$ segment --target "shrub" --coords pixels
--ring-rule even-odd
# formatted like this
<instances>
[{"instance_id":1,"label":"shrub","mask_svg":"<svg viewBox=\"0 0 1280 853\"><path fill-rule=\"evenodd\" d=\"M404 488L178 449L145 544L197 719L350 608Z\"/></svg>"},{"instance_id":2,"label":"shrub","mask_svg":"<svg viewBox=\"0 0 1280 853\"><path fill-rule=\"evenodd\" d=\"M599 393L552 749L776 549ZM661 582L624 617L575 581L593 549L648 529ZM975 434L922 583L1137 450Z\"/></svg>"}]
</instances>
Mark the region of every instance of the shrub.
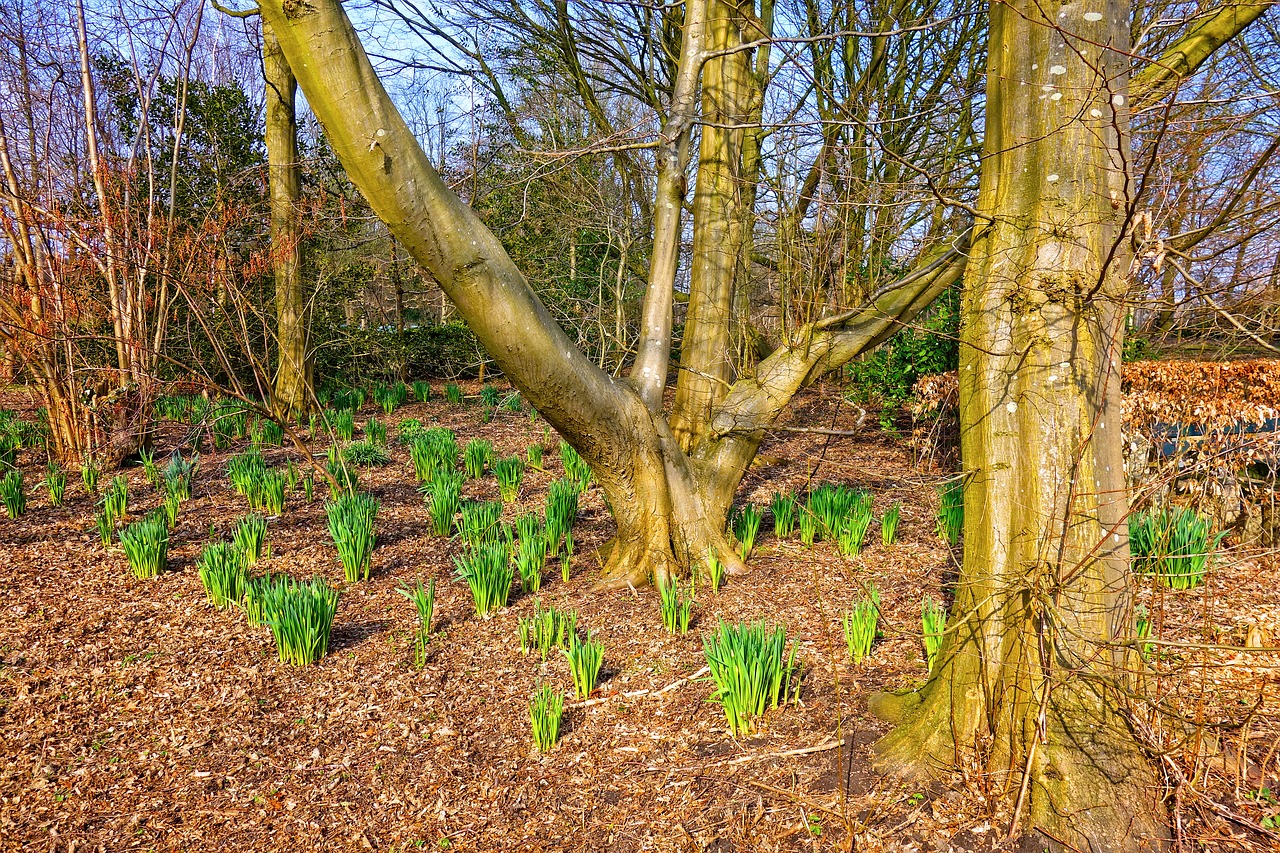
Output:
<instances>
[{"instance_id":1,"label":"shrub","mask_svg":"<svg viewBox=\"0 0 1280 853\"><path fill-rule=\"evenodd\" d=\"M868 588L866 596L856 601L851 609L843 617L843 626L848 650L853 663L859 663L869 655L876 635L880 608L880 595L872 583Z\"/></svg>"},{"instance_id":2,"label":"shrub","mask_svg":"<svg viewBox=\"0 0 1280 853\"><path fill-rule=\"evenodd\" d=\"M692 596L687 598L682 595L678 579L673 578L667 581L659 583L660 605L660 614L663 627L672 634L683 634L687 633L691 620L692 610Z\"/></svg>"},{"instance_id":3,"label":"shrub","mask_svg":"<svg viewBox=\"0 0 1280 853\"><path fill-rule=\"evenodd\" d=\"M938 653L942 645L946 624L947 616L945 608L936 602L929 596L925 596L922 603L922 636L928 669L932 671Z\"/></svg>"},{"instance_id":4,"label":"shrub","mask_svg":"<svg viewBox=\"0 0 1280 853\"><path fill-rule=\"evenodd\" d=\"M3 501L8 516L12 519L16 518L25 512L26 504L26 499L24 491L23 472L18 469L11 469L0 481L0 497Z\"/></svg>"},{"instance_id":5,"label":"shrub","mask_svg":"<svg viewBox=\"0 0 1280 853\"><path fill-rule=\"evenodd\" d=\"M260 602L255 601L255 606L260 607L262 622L270 628L281 663L297 666L304 666L317 661L326 654L339 595L338 591L330 588L323 578L315 578L309 582L296 582L286 576L262 586Z\"/></svg>"},{"instance_id":6,"label":"shrub","mask_svg":"<svg viewBox=\"0 0 1280 853\"><path fill-rule=\"evenodd\" d=\"M436 586L434 577L426 588L420 580L413 586L405 585L396 591L414 604L418 617L418 623L414 638L414 664L418 669L425 665L426 653L435 601Z\"/></svg>"},{"instance_id":7,"label":"shrub","mask_svg":"<svg viewBox=\"0 0 1280 853\"><path fill-rule=\"evenodd\" d=\"M437 536L448 536L452 530L454 519L460 508L460 496L462 477L458 472L450 472L438 474L422 488L429 502L429 513L431 517L433 530Z\"/></svg>"},{"instance_id":8,"label":"shrub","mask_svg":"<svg viewBox=\"0 0 1280 853\"><path fill-rule=\"evenodd\" d=\"M165 567L167 559L168 535L168 528L160 514L153 514L120 530L120 540L134 576L139 579L155 578Z\"/></svg>"},{"instance_id":9,"label":"shrub","mask_svg":"<svg viewBox=\"0 0 1280 853\"><path fill-rule=\"evenodd\" d=\"M748 625L730 625L721 621L716 632L704 637L704 650L711 679L716 687L713 696L722 705L732 734L739 735L750 731L753 719L787 701L790 694L797 646L793 645L788 659L785 631L782 627L767 627L764 622Z\"/></svg>"},{"instance_id":10,"label":"shrub","mask_svg":"<svg viewBox=\"0 0 1280 853\"><path fill-rule=\"evenodd\" d=\"M901 503L894 503L884 514L881 521L881 533L882 543L886 546L892 545L896 540L896 533L901 513Z\"/></svg>"},{"instance_id":11,"label":"shrub","mask_svg":"<svg viewBox=\"0 0 1280 853\"><path fill-rule=\"evenodd\" d=\"M472 595L476 616L487 617L493 611L506 606L509 597L513 574L506 545L501 542L485 542L465 555L455 558L456 576L468 585Z\"/></svg>"},{"instance_id":12,"label":"shrub","mask_svg":"<svg viewBox=\"0 0 1280 853\"><path fill-rule=\"evenodd\" d=\"M264 556L266 532L266 521L260 514L248 514L237 525L233 532L232 540L236 548L243 554L246 564L251 566L256 564Z\"/></svg>"},{"instance_id":13,"label":"shrub","mask_svg":"<svg viewBox=\"0 0 1280 853\"><path fill-rule=\"evenodd\" d=\"M494 452L492 443L483 439L473 439L467 443L464 453L464 469L469 479L478 479L483 476L486 465L491 463Z\"/></svg>"},{"instance_id":14,"label":"shrub","mask_svg":"<svg viewBox=\"0 0 1280 853\"><path fill-rule=\"evenodd\" d=\"M523 477L525 468L524 461L517 455L500 459L494 462L492 467L495 478L499 485L502 500L509 503L516 500Z\"/></svg>"},{"instance_id":15,"label":"shrub","mask_svg":"<svg viewBox=\"0 0 1280 853\"><path fill-rule=\"evenodd\" d=\"M209 598L217 609L225 609L231 606L239 606L243 600L250 578L243 553L230 543L218 542L207 545L197 559L198 574Z\"/></svg>"},{"instance_id":16,"label":"shrub","mask_svg":"<svg viewBox=\"0 0 1280 853\"><path fill-rule=\"evenodd\" d=\"M586 641L582 641L575 631L569 635L568 647L564 652L569 664L575 688L576 698L586 700L594 689L602 663L604 649L603 644L594 640L589 633Z\"/></svg>"},{"instance_id":17,"label":"shrub","mask_svg":"<svg viewBox=\"0 0 1280 853\"><path fill-rule=\"evenodd\" d=\"M554 746L558 738L563 711L563 696L545 684L536 690L531 700L529 709L533 741L538 752L547 752Z\"/></svg>"},{"instance_id":18,"label":"shrub","mask_svg":"<svg viewBox=\"0 0 1280 853\"><path fill-rule=\"evenodd\" d=\"M51 507L59 507L63 503L67 481L66 473L56 463L50 462L47 469L44 484L49 494Z\"/></svg>"},{"instance_id":19,"label":"shrub","mask_svg":"<svg viewBox=\"0 0 1280 853\"><path fill-rule=\"evenodd\" d=\"M378 501L369 495L347 492L325 506L329 530L337 548L346 581L350 583L368 579L371 565L371 558L376 542L374 523L379 507Z\"/></svg>"},{"instance_id":20,"label":"shrub","mask_svg":"<svg viewBox=\"0 0 1280 853\"><path fill-rule=\"evenodd\" d=\"M962 480L955 480L942 485L939 490L940 502L937 518L936 529L941 538L950 545L955 546L960 542L964 523L964 486Z\"/></svg>"}]
</instances>

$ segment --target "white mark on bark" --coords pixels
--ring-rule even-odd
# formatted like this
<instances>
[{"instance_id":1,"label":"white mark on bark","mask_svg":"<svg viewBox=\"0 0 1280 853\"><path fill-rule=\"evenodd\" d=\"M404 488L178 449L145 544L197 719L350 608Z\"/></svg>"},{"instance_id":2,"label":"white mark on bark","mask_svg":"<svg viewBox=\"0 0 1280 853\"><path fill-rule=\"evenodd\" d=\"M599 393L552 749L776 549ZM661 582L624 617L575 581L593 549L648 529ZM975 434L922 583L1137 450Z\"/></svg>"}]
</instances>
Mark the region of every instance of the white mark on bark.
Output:
<instances>
[{"instance_id":1,"label":"white mark on bark","mask_svg":"<svg viewBox=\"0 0 1280 853\"><path fill-rule=\"evenodd\" d=\"M1095 108L1090 110L1090 116L1096 119L1102 117L1102 112Z\"/></svg>"},{"instance_id":2,"label":"white mark on bark","mask_svg":"<svg viewBox=\"0 0 1280 853\"><path fill-rule=\"evenodd\" d=\"M1017 409L1017 405L1016 401L1009 401L1006 405L1006 409L1010 414L1015 413Z\"/></svg>"},{"instance_id":3,"label":"white mark on bark","mask_svg":"<svg viewBox=\"0 0 1280 853\"><path fill-rule=\"evenodd\" d=\"M1103 19L1103 15L1098 12L1090 11L1092 12L1085 12L1083 16L1084 20L1091 23L1100 21Z\"/></svg>"},{"instance_id":4,"label":"white mark on bark","mask_svg":"<svg viewBox=\"0 0 1280 853\"><path fill-rule=\"evenodd\" d=\"M1065 66L1059 65L1052 65L1049 70L1049 75L1054 76L1066 74L1067 70Z\"/></svg>"},{"instance_id":5,"label":"white mark on bark","mask_svg":"<svg viewBox=\"0 0 1280 853\"><path fill-rule=\"evenodd\" d=\"M1111 102L1114 106L1119 107L1123 106L1125 102L1124 95L1116 94L1112 96Z\"/></svg>"},{"instance_id":6,"label":"white mark on bark","mask_svg":"<svg viewBox=\"0 0 1280 853\"><path fill-rule=\"evenodd\" d=\"M1052 173L1047 176L1047 182L1052 183L1056 182L1061 178L1057 173Z\"/></svg>"},{"instance_id":7,"label":"white mark on bark","mask_svg":"<svg viewBox=\"0 0 1280 853\"><path fill-rule=\"evenodd\" d=\"M1051 84L1047 84L1042 86L1042 91L1047 92L1051 92L1055 91L1056 87Z\"/></svg>"},{"instance_id":8,"label":"white mark on bark","mask_svg":"<svg viewBox=\"0 0 1280 853\"><path fill-rule=\"evenodd\" d=\"M1062 97L1062 93L1056 92L1049 97L1053 101L1059 101Z\"/></svg>"}]
</instances>

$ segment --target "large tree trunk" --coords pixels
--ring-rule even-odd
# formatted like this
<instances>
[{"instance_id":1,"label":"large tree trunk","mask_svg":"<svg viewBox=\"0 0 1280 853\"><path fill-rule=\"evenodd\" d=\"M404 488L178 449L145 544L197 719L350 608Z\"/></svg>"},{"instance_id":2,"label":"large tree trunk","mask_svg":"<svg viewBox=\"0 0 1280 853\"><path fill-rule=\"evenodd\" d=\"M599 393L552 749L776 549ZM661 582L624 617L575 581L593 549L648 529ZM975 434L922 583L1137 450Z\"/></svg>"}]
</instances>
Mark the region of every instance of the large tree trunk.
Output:
<instances>
[{"instance_id":1,"label":"large tree trunk","mask_svg":"<svg viewBox=\"0 0 1280 853\"><path fill-rule=\"evenodd\" d=\"M271 26L263 22L263 63L266 101L265 138L268 160L268 178L271 210L270 225L277 319L277 370L274 383L273 408L281 416L310 410L313 394L313 363L308 353L309 325L302 279L301 232L297 207L301 193L301 172L299 163L295 103L297 83Z\"/></svg>"},{"instance_id":2,"label":"large tree trunk","mask_svg":"<svg viewBox=\"0 0 1280 853\"><path fill-rule=\"evenodd\" d=\"M1166 837L1157 776L1126 723L1124 698L1134 655L1124 642L1132 633L1126 527L1127 508L1120 439L1120 362L1123 304L1130 258L1125 230L1129 208L1128 1L1111 0L1089 15L1067 0L1047 4L1013 0L992 6L983 169L978 206L994 223L969 260L962 311L960 381L962 452L966 478L964 559L944 648L930 680L919 693L879 698L872 709L902 724L877 745L880 764L920 777L960 765L985 771L1015 807L1014 824L1089 851L1137 851Z\"/></svg>"}]
</instances>

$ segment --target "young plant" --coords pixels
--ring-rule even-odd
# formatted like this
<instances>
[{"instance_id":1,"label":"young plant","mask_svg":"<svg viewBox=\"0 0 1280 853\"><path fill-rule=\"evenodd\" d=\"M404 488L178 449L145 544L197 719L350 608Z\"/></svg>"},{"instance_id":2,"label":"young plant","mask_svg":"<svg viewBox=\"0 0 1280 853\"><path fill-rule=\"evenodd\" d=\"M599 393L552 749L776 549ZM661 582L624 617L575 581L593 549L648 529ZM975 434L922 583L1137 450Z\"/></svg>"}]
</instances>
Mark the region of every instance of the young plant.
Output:
<instances>
[{"instance_id":1,"label":"young plant","mask_svg":"<svg viewBox=\"0 0 1280 853\"><path fill-rule=\"evenodd\" d=\"M337 548L346 581L352 583L369 578L371 558L376 542L374 524L380 503L371 496L360 493L345 493L325 506L329 530Z\"/></svg>"},{"instance_id":2,"label":"young plant","mask_svg":"<svg viewBox=\"0 0 1280 853\"><path fill-rule=\"evenodd\" d=\"M237 525L233 532L232 541L235 547L243 554L246 564L250 566L255 565L264 557L266 532L266 521L260 514L248 514Z\"/></svg>"},{"instance_id":3,"label":"young plant","mask_svg":"<svg viewBox=\"0 0 1280 853\"><path fill-rule=\"evenodd\" d=\"M527 450L527 458L528 466L538 470L542 470L543 462L543 453L544 449L542 445L536 443L529 446Z\"/></svg>"},{"instance_id":4,"label":"young plant","mask_svg":"<svg viewBox=\"0 0 1280 853\"><path fill-rule=\"evenodd\" d=\"M513 574L507 549L505 543L490 541L482 544L463 556L455 558L456 576L468 585L472 595L476 615L487 618L493 611L506 606L509 597Z\"/></svg>"},{"instance_id":5,"label":"young plant","mask_svg":"<svg viewBox=\"0 0 1280 853\"><path fill-rule=\"evenodd\" d=\"M250 433L250 439L253 444L259 446L280 446L283 441L284 431L282 426L274 420L258 418L255 422Z\"/></svg>"},{"instance_id":6,"label":"young plant","mask_svg":"<svg viewBox=\"0 0 1280 853\"><path fill-rule=\"evenodd\" d=\"M167 559L168 537L168 528L160 514L152 514L141 520L127 526L120 531L120 541L134 576L139 579L148 579L156 577L165 567Z\"/></svg>"},{"instance_id":7,"label":"young plant","mask_svg":"<svg viewBox=\"0 0 1280 853\"><path fill-rule=\"evenodd\" d=\"M48 492L51 506L58 507L62 505L64 498L67 482L66 473L55 462L50 462L47 469L44 484Z\"/></svg>"},{"instance_id":8,"label":"young plant","mask_svg":"<svg viewBox=\"0 0 1280 853\"><path fill-rule=\"evenodd\" d=\"M590 485L593 475L591 468L570 444L562 440L559 446L560 454L566 477L578 484L579 490L583 490Z\"/></svg>"},{"instance_id":9,"label":"young plant","mask_svg":"<svg viewBox=\"0 0 1280 853\"><path fill-rule=\"evenodd\" d=\"M855 602L850 611L846 612L842 620L847 647L851 658L855 664L859 663L869 655L876 635L880 608L880 598L877 588L873 584L868 587L867 595Z\"/></svg>"},{"instance_id":10,"label":"young plant","mask_svg":"<svg viewBox=\"0 0 1280 853\"><path fill-rule=\"evenodd\" d=\"M687 598L682 595L678 580L674 578L667 582L659 584L660 602L660 614L663 627L672 634L685 634L688 630L692 614L692 596Z\"/></svg>"},{"instance_id":11,"label":"young plant","mask_svg":"<svg viewBox=\"0 0 1280 853\"><path fill-rule=\"evenodd\" d=\"M517 392L512 392L503 399L501 404L504 409L511 412L518 413L522 410L522 400L521 395Z\"/></svg>"},{"instance_id":12,"label":"young plant","mask_svg":"<svg viewBox=\"0 0 1280 853\"><path fill-rule=\"evenodd\" d=\"M284 473L272 470L265 473L260 481L257 496L257 508L265 509L271 516L278 516L282 514L285 506L285 497L286 477Z\"/></svg>"},{"instance_id":13,"label":"young plant","mask_svg":"<svg viewBox=\"0 0 1280 853\"><path fill-rule=\"evenodd\" d=\"M430 384L426 381L417 380L412 383L413 392L415 399L419 402L426 402L430 400L431 396L431 389Z\"/></svg>"},{"instance_id":14,"label":"young plant","mask_svg":"<svg viewBox=\"0 0 1280 853\"><path fill-rule=\"evenodd\" d=\"M192 492L192 484L198 468L198 457L188 460L184 459L180 452L175 451L164 470L164 481L167 494L173 494L180 501L190 500Z\"/></svg>"},{"instance_id":15,"label":"young plant","mask_svg":"<svg viewBox=\"0 0 1280 853\"><path fill-rule=\"evenodd\" d=\"M604 649L603 644L594 640L589 633L585 641L581 640L575 630L569 637L568 647L564 652L569 664L575 688L576 698L585 700L589 697L595 686L602 663Z\"/></svg>"},{"instance_id":16,"label":"young plant","mask_svg":"<svg viewBox=\"0 0 1280 853\"><path fill-rule=\"evenodd\" d=\"M144 447L139 449L139 457L144 469L144 476L148 483L154 487L159 487L160 483L160 472L158 467L154 460L154 448L148 448Z\"/></svg>"},{"instance_id":17,"label":"young plant","mask_svg":"<svg viewBox=\"0 0 1280 853\"><path fill-rule=\"evenodd\" d=\"M498 482L501 495L503 501L509 503L516 500L524 474L525 466L524 461L517 456L503 458L493 462L492 467L495 478Z\"/></svg>"},{"instance_id":18,"label":"young plant","mask_svg":"<svg viewBox=\"0 0 1280 853\"><path fill-rule=\"evenodd\" d=\"M451 404L460 406L463 402L463 393L459 385L455 383L450 383L446 385L445 393L447 401Z\"/></svg>"},{"instance_id":19,"label":"young plant","mask_svg":"<svg viewBox=\"0 0 1280 853\"><path fill-rule=\"evenodd\" d=\"M462 480L461 474L451 471L436 475L433 479L421 488L428 501L433 530L437 536L449 536L453 527L454 519L460 509L460 496Z\"/></svg>"},{"instance_id":20,"label":"young plant","mask_svg":"<svg viewBox=\"0 0 1280 853\"><path fill-rule=\"evenodd\" d=\"M0 497L3 501L8 516L13 519L25 513L26 501L24 490L23 474L21 470L16 468L9 471L0 481Z\"/></svg>"},{"instance_id":21,"label":"young plant","mask_svg":"<svg viewBox=\"0 0 1280 853\"><path fill-rule=\"evenodd\" d=\"M490 464L493 457L493 444L485 439L473 439L467 443L464 452L464 468L468 479L478 479L482 477L487 464Z\"/></svg>"},{"instance_id":22,"label":"young plant","mask_svg":"<svg viewBox=\"0 0 1280 853\"><path fill-rule=\"evenodd\" d=\"M950 545L955 546L960 542L964 524L964 486L962 480L955 480L942 485L939 490L940 502L937 518L936 529L941 538Z\"/></svg>"},{"instance_id":23,"label":"young plant","mask_svg":"<svg viewBox=\"0 0 1280 853\"><path fill-rule=\"evenodd\" d=\"M175 494L171 492L166 492L162 506L163 513L167 526L172 530L176 524L176 521L181 504L181 502Z\"/></svg>"},{"instance_id":24,"label":"young plant","mask_svg":"<svg viewBox=\"0 0 1280 853\"><path fill-rule=\"evenodd\" d=\"M753 504L746 504L737 515L733 526L735 535L739 541L741 558L745 561L752 552L758 533L762 518L762 511Z\"/></svg>"},{"instance_id":25,"label":"young plant","mask_svg":"<svg viewBox=\"0 0 1280 853\"><path fill-rule=\"evenodd\" d=\"M414 637L414 667L419 668L425 665L427 647L435 601L436 586L434 577L425 588L419 579L415 586L406 585L396 590L414 604L418 617L418 624Z\"/></svg>"},{"instance_id":26,"label":"young plant","mask_svg":"<svg viewBox=\"0 0 1280 853\"><path fill-rule=\"evenodd\" d=\"M838 546L842 554L846 556L855 556L860 554L872 517L869 504L865 507L859 503L854 506L853 510L843 521L838 534Z\"/></svg>"},{"instance_id":27,"label":"young plant","mask_svg":"<svg viewBox=\"0 0 1280 853\"><path fill-rule=\"evenodd\" d=\"M461 514L459 532L465 544L473 549L485 542L497 540L500 531L499 524L502 508L501 501L487 502L468 501L462 504L460 510Z\"/></svg>"},{"instance_id":28,"label":"young plant","mask_svg":"<svg viewBox=\"0 0 1280 853\"><path fill-rule=\"evenodd\" d=\"M100 473L98 467L91 461L87 461L81 465L81 472L82 482L85 488L87 494L93 495L97 493Z\"/></svg>"},{"instance_id":29,"label":"young plant","mask_svg":"<svg viewBox=\"0 0 1280 853\"><path fill-rule=\"evenodd\" d=\"M334 416L331 422L332 428L337 439L344 441L350 441L354 438L355 426L354 417L350 409L341 409Z\"/></svg>"},{"instance_id":30,"label":"young plant","mask_svg":"<svg viewBox=\"0 0 1280 853\"><path fill-rule=\"evenodd\" d=\"M406 401L408 393L407 388L403 382L398 381L390 385L382 386L374 389L374 397L376 401L388 417L392 415L395 409Z\"/></svg>"},{"instance_id":31,"label":"young plant","mask_svg":"<svg viewBox=\"0 0 1280 853\"><path fill-rule=\"evenodd\" d=\"M572 564L572 557L574 545L573 537L571 532L566 532L564 540L564 548L561 560L561 569L562 581L566 583L570 580Z\"/></svg>"},{"instance_id":32,"label":"young plant","mask_svg":"<svg viewBox=\"0 0 1280 853\"><path fill-rule=\"evenodd\" d=\"M250 499L251 503L256 500L256 493L262 478L267 472L265 461L257 447L251 447L244 452L229 458L227 465L227 474L233 489L237 493Z\"/></svg>"},{"instance_id":33,"label":"young plant","mask_svg":"<svg viewBox=\"0 0 1280 853\"><path fill-rule=\"evenodd\" d=\"M1146 570L1154 570L1159 580L1165 585L1175 590L1186 590L1199 585L1204 580L1212 555L1225 535L1225 531L1214 536L1210 534L1211 522L1188 508L1175 508L1148 514L1150 521L1140 521L1138 525L1140 531L1138 541L1130 543L1135 556L1135 564ZM1131 515L1130 528L1135 526Z\"/></svg>"},{"instance_id":34,"label":"young plant","mask_svg":"<svg viewBox=\"0 0 1280 853\"><path fill-rule=\"evenodd\" d=\"M545 538L539 534L520 538L515 558L522 589L526 593L535 593L540 589L547 550L547 544Z\"/></svg>"},{"instance_id":35,"label":"young plant","mask_svg":"<svg viewBox=\"0 0 1280 853\"><path fill-rule=\"evenodd\" d=\"M549 554L554 557L559 555L561 541L569 535L577 515L581 488L577 481L570 479L563 479L552 482L547 495L545 513L546 522L545 527L549 548Z\"/></svg>"},{"instance_id":36,"label":"young plant","mask_svg":"<svg viewBox=\"0 0 1280 853\"><path fill-rule=\"evenodd\" d=\"M521 653L526 654L535 648L539 651L544 662L552 648L569 649L570 637L576 636L577 613L573 611L560 611L553 607L543 609L540 601L535 600L534 611L530 617L518 619Z\"/></svg>"},{"instance_id":37,"label":"young plant","mask_svg":"<svg viewBox=\"0 0 1280 853\"><path fill-rule=\"evenodd\" d=\"M122 476L116 476L112 480L102 499L103 513L109 518L112 525L124 517L127 511L128 494L127 489L127 480Z\"/></svg>"},{"instance_id":38,"label":"young plant","mask_svg":"<svg viewBox=\"0 0 1280 853\"><path fill-rule=\"evenodd\" d=\"M387 445L387 428L386 424L380 421L374 415L367 423L364 429L366 440L374 445L383 446Z\"/></svg>"},{"instance_id":39,"label":"young plant","mask_svg":"<svg viewBox=\"0 0 1280 853\"><path fill-rule=\"evenodd\" d=\"M922 637L928 669L932 671L938 653L942 645L946 626L947 614L945 609L942 605L937 603L929 596L925 596L922 603Z\"/></svg>"},{"instance_id":40,"label":"young plant","mask_svg":"<svg viewBox=\"0 0 1280 853\"><path fill-rule=\"evenodd\" d=\"M708 574L712 587L713 593L717 593L724 580L726 567L711 548L707 555L707 564Z\"/></svg>"},{"instance_id":41,"label":"young plant","mask_svg":"<svg viewBox=\"0 0 1280 853\"><path fill-rule=\"evenodd\" d=\"M197 559L198 574L209 598L215 607L220 610L241 604L250 580L243 553L230 543L218 542L207 545Z\"/></svg>"},{"instance_id":42,"label":"young plant","mask_svg":"<svg viewBox=\"0 0 1280 853\"><path fill-rule=\"evenodd\" d=\"M790 537L795 528L797 508L797 499L793 493L786 491L774 494L771 503L771 510L774 520L774 531L776 536L782 540Z\"/></svg>"},{"instance_id":43,"label":"young plant","mask_svg":"<svg viewBox=\"0 0 1280 853\"><path fill-rule=\"evenodd\" d=\"M819 526L819 521L817 516L806 507L800 511L798 519L798 524L801 542L804 547L808 548L812 547L816 538Z\"/></svg>"},{"instance_id":44,"label":"young plant","mask_svg":"<svg viewBox=\"0 0 1280 853\"><path fill-rule=\"evenodd\" d=\"M105 549L111 545L116 523L115 519L104 509L104 510L95 515L95 524L100 537L101 543Z\"/></svg>"},{"instance_id":45,"label":"young plant","mask_svg":"<svg viewBox=\"0 0 1280 853\"><path fill-rule=\"evenodd\" d=\"M536 690L530 702L529 711L534 745L539 752L547 752L553 747L558 739L563 710L563 696L545 684Z\"/></svg>"},{"instance_id":46,"label":"young plant","mask_svg":"<svg viewBox=\"0 0 1280 853\"><path fill-rule=\"evenodd\" d=\"M336 448L331 446L328 451L328 461L325 469L333 479L330 485L331 498L337 499L340 495L352 493L358 491L358 475L352 466L347 464L345 460L336 452Z\"/></svg>"},{"instance_id":47,"label":"young plant","mask_svg":"<svg viewBox=\"0 0 1280 853\"><path fill-rule=\"evenodd\" d=\"M792 685L797 645L793 645L788 658L785 630L781 626L769 627L763 622L750 625L730 625L721 621L716 632L704 637L704 652L715 689L713 696L722 706L732 735L741 735L750 732L753 720L793 696Z\"/></svg>"},{"instance_id":48,"label":"young plant","mask_svg":"<svg viewBox=\"0 0 1280 853\"><path fill-rule=\"evenodd\" d=\"M1145 660L1150 660L1155 644L1149 641L1152 633L1152 625L1148 608L1144 605L1138 605L1135 609L1135 636L1141 656Z\"/></svg>"},{"instance_id":49,"label":"young plant","mask_svg":"<svg viewBox=\"0 0 1280 853\"><path fill-rule=\"evenodd\" d=\"M487 384L481 387L480 394L483 404L487 407L491 408L495 407L499 404L500 392L498 388Z\"/></svg>"},{"instance_id":50,"label":"young plant","mask_svg":"<svg viewBox=\"0 0 1280 853\"><path fill-rule=\"evenodd\" d=\"M889 546L893 544L896 540L896 534L901 512L901 503L894 503L884 514L881 521L881 532L882 544Z\"/></svg>"},{"instance_id":51,"label":"young plant","mask_svg":"<svg viewBox=\"0 0 1280 853\"><path fill-rule=\"evenodd\" d=\"M260 608L261 620L270 628L281 663L303 666L316 662L326 654L339 595L338 591L330 588L323 578L315 578L309 582L296 582L286 577L281 577L262 586L260 601L255 590L255 607Z\"/></svg>"},{"instance_id":52,"label":"young plant","mask_svg":"<svg viewBox=\"0 0 1280 853\"><path fill-rule=\"evenodd\" d=\"M384 445L369 439L355 441L348 444L342 449L342 459L350 465L362 465L368 467L386 465L391 461L391 457Z\"/></svg>"}]
</instances>

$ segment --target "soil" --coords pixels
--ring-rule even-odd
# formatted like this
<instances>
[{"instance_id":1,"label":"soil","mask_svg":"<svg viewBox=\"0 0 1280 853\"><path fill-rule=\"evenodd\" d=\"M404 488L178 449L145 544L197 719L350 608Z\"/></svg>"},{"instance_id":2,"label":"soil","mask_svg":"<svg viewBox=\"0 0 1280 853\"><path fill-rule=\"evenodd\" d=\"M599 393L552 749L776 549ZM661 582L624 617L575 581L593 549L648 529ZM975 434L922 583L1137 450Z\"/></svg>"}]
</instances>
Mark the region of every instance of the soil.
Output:
<instances>
[{"instance_id":1,"label":"soil","mask_svg":"<svg viewBox=\"0 0 1280 853\"><path fill-rule=\"evenodd\" d=\"M610 537L612 523L597 488L583 495L570 581L550 567L540 594L517 596L490 620L475 617L467 590L452 577L460 542L434 536L405 449L391 440L392 465L360 470L361 485L381 502L372 578L347 586L326 527L321 483L313 503L293 492L281 517L269 519L270 556L258 570L325 577L342 589L328 656L306 669L279 664L268 631L209 605L195 570L195 558L211 537L224 537L249 509L224 476L228 451L202 453L192 499L181 507L165 573L151 581L134 580L119 547L103 549L94 525L95 505L72 470L63 507L50 507L37 450L19 454L28 487L28 511L0 529L0 850L600 850L604 851L981 850L1005 846L1009 816L981 776L919 791L869 770L870 746L886 727L865 713L870 692L906 687L926 677L918 624L922 596L944 597L959 558L934 533L937 475L915 471L906 442L869 426L878 422L826 388L807 393L786 426L770 437L738 500L766 506L774 491L836 481L873 490L876 516L901 501L898 542L884 547L874 526L862 555L843 558L832 544L776 540L767 519L747 575L714 593L700 588L690 633L670 635L659 624L657 592L592 593L601 566L592 551ZM1189 723L1158 722L1146 731L1169 784L1169 802L1184 849L1268 850L1270 821L1280 815L1280 653L1241 648L1280 642L1276 555L1235 549L1218 560L1205 587L1177 594L1141 587L1161 641L1150 678L1154 693ZM704 678L702 637L721 620L780 623L798 644L803 670L798 701L768 712L750 737L733 738ZM527 702L542 682L572 693L566 661L520 653L516 623L536 602L579 612L578 624L605 642L604 672L591 700L568 701L560 741L546 755L533 751ZM461 441L486 437L506 456L545 443L544 471L530 470L509 516L542 507L548 484L561 473L556 436L528 414L497 410L486 424L477 398L457 407L438 398L402 406L390 418L452 427ZM882 635L867 662L850 663L839 618L870 581L882 592ZM430 577L438 582L436 613L426 666L413 666L415 611L397 588ZM128 466L131 517L141 516L162 504L138 465ZM166 422L159 431L157 460L190 437L192 427ZM20 390L0 394L0 404L30 414L34 403ZM465 497L499 497L489 475L465 486ZM270 464L306 461L296 448L265 448ZM327 441L310 448L321 465Z\"/></svg>"}]
</instances>

